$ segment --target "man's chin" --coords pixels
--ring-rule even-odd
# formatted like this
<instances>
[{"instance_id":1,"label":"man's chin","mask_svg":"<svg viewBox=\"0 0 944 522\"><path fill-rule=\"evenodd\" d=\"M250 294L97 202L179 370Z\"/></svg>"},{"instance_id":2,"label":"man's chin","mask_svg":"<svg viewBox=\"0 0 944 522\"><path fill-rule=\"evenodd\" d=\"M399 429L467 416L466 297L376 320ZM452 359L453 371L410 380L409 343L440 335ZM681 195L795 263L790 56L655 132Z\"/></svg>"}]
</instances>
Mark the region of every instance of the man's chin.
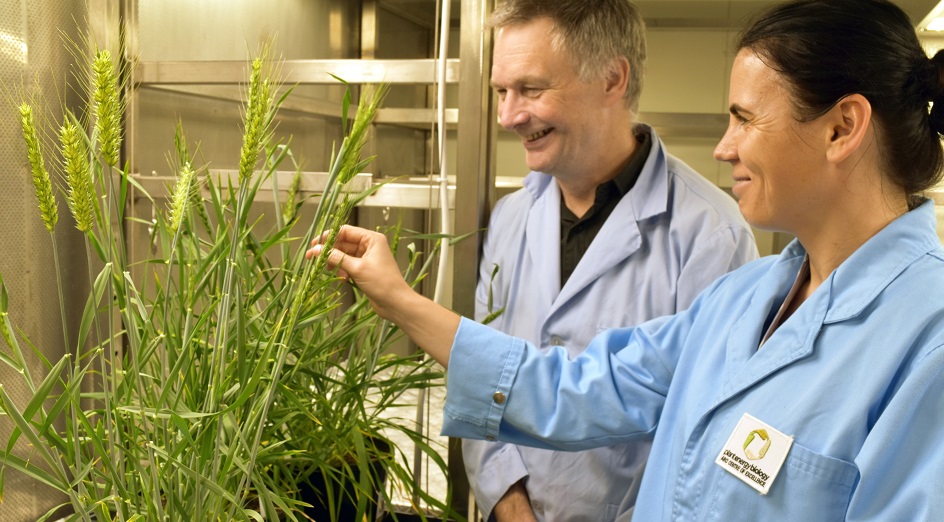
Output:
<instances>
[{"instance_id":1,"label":"man's chin","mask_svg":"<svg viewBox=\"0 0 944 522\"><path fill-rule=\"evenodd\" d=\"M550 174L549 170L552 169L551 165L546 161L542 158L531 157L529 154L526 158L526 164L529 170L533 171L542 172Z\"/></svg>"}]
</instances>

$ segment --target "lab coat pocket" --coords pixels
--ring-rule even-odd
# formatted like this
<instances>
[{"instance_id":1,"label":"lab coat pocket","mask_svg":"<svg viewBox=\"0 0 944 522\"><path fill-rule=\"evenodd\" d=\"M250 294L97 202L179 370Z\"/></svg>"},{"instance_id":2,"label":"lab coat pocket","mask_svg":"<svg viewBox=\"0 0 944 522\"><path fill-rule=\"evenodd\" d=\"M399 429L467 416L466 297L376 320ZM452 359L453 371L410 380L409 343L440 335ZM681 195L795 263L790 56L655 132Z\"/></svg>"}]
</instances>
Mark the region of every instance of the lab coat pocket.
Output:
<instances>
[{"instance_id":1,"label":"lab coat pocket","mask_svg":"<svg viewBox=\"0 0 944 522\"><path fill-rule=\"evenodd\" d=\"M854 464L815 452L795 441L768 494L762 495L727 472L719 469L722 474L728 476L722 481L730 487L717 487L710 520L725 521L743 519L746 512L754 519L781 520L791 520L791 515L799 512L816 514L811 518L805 518L804 522L843 520L858 476L858 469Z\"/></svg>"},{"instance_id":2,"label":"lab coat pocket","mask_svg":"<svg viewBox=\"0 0 944 522\"><path fill-rule=\"evenodd\" d=\"M785 507L789 507L790 503L801 502L810 506L816 506L816 511L822 515L822 520L840 520L844 519L858 475L858 469L854 464L817 453L795 442L770 494L775 494L778 502L782 502Z\"/></svg>"}]
</instances>

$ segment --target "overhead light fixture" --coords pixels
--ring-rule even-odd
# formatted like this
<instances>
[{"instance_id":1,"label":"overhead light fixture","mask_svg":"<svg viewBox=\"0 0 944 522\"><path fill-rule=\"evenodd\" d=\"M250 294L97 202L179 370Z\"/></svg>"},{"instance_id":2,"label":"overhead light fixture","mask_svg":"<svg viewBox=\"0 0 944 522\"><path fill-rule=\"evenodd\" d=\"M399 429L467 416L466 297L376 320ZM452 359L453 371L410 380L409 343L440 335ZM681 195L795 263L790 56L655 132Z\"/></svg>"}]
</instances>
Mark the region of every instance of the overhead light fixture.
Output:
<instances>
[{"instance_id":1,"label":"overhead light fixture","mask_svg":"<svg viewBox=\"0 0 944 522\"><path fill-rule=\"evenodd\" d=\"M944 0L940 1L916 27L919 32L937 32L944 33Z\"/></svg>"}]
</instances>

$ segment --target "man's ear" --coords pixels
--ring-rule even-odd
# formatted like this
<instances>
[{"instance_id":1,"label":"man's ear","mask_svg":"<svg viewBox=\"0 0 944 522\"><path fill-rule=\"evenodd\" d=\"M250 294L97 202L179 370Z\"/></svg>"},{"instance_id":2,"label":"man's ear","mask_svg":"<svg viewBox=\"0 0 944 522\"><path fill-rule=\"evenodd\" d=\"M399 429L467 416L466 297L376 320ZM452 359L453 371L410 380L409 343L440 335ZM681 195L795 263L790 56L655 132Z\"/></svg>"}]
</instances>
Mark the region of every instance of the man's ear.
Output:
<instances>
[{"instance_id":1,"label":"man's ear","mask_svg":"<svg viewBox=\"0 0 944 522\"><path fill-rule=\"evenodd\" d=\"M614 100L621 101L629 87L630 77L630 66L626 57L618 57L610 62L605 74L605 92L608 98L612 98Z\"/></svg>"},{"instance_id":2,"label":"man's ear","mask_svg":"<svg viewBox=\"0 0 944 522\"><path fill-rule=\"evenodd\" d=\"M872 107L868 100L860 94L852 94L843 98L828 112L824 115L826 126L825 131L827 135L827 159L832 162L839 163L854 155L866 142L871 130Z\"/></svg>"}]
</instances>

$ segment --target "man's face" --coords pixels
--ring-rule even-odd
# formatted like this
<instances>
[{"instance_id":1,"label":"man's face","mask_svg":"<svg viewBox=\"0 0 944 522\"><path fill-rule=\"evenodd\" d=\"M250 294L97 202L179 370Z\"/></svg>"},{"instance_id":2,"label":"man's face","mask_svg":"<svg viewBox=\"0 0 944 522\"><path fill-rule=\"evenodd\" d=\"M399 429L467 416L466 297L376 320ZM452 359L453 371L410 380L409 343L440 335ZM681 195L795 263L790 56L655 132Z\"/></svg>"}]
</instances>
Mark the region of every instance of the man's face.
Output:
<instances>
[{"instance_id":1,"label":"man's face","mask_svg":"<svg viewBox=\"0 0 944 522\"><path fill-rule=\"evenodd\" d=\"M491 82L499 97L498 113L502 126L518 135L526 151L526 163L531 170L540 171L564 179L581 175L580 167L584 160L607 142L600 138L605 129L600 116L606 104L603 99L604 79L585 82L580 79L567 51L553 49L552 41L553 24L548 18L540 18L533 21L501 28L496 37Z\"/></svg>"}]
</instances>

